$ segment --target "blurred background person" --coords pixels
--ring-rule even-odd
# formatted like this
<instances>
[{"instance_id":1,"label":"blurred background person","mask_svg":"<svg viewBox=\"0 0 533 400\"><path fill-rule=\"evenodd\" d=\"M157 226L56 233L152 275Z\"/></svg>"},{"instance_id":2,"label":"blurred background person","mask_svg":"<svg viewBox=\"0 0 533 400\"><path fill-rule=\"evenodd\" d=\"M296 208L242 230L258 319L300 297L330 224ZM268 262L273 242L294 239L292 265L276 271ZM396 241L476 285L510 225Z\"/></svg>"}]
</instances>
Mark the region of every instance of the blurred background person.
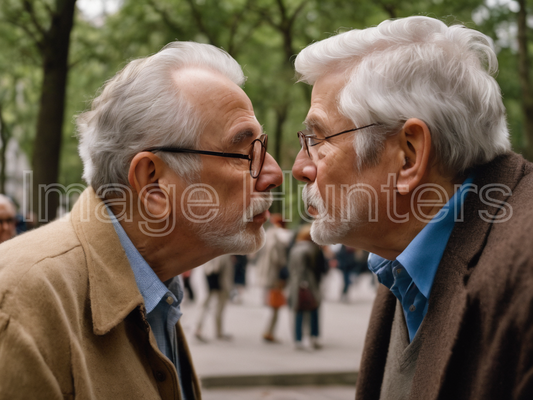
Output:
<instances>
[{"instance_id":1,"label":"blurred background person","mask_svg":"<svg viewBox=\"0 0 533 400\"><path fill-rule=\"evenodd\" d=\"M340 299L344 302L348 302L348 294L349 288L353 282L353 280L357 281L359 275L365 272L369 272L367 264L369 253L360 249L356 249L342 244L335 255L337 262L337 268L343 273L343 287Z\"/></svg>"},{"instance_id":2,"label":"blurred background person","mask_svg":"<svg viewBox=\"0 0 533 400\"><path fill-rule=\"evenodd\" d=\"M245 288L246 284L246 271L248 260L247 255L233 255L232 260L234 267L234 286L231 292L231 301L238 304L242 303L242 294Z\"/></svg>"},{"instance_id":3,"label":"blurred background person","mask_svg":"<svg viewBox=\"0 0 533 400\"><path fill-rule=\"evenodd\" d=\"M183 286L187 295L187 297L190 302L194 302L194 292L191 285L190 279L192 271L193 270L189 270L185 272L181 274L181 275L183 282Z\"/></svg>"},{"instance_id":4,"label":"blurred background person","mask_svg":"<svg viewBox=\"0 0 533 400\"><path fill-rule=\"evenodd\" d=\"M311 225L303 225L297 233L295 245L290 250L288 263L289 275L289 303L294 313L294 332L295 348L298 350L304 349L303 341L304 319L305 319L309 328L311 346L315 349L320 349L321 345L319 341L319 309L321 301L320 284L322 275L327 272L328 268L324 255L321 248L311 240Z\"/></svg>"},{"instance_id":5,"label":"blurred background person","mask_svg":"<svg viewBox=\"0 0 533 400\"><path fill-rule=\"evenodd\" d=\"M287 258L289 249L294 235L292 231L285 228L285 223L282 218L281 214L271 214L270 219L271 226L266 231L266 243L258 256L257 264L258 268L259 281L265 289L265 302L271 309L271 314L268 321L266 330L263 335L263 339L268 342L275 343L280 342L276 339L274 334L278 318L279 310L285 303L283 290L286 285L287 273Z\"/></svg>"},{"instance_id":6,"label":"blurred background person","mask_svg":"<svg viewBox=\"0 0 533 400\"><path fill-rule=\"evenodd\" d=\"M199 341L208 342L202 334L202 330L204 322L209 310L210 303L212 298L216 298L215 317L215 322L216 338L220 340L231 340L231 335L225 334L223 328L223 314L231 290L233 286L234 276L234 267L231 255L227 254L216 258L204 264L203 269L205 273L208 285L208 294L202 305L202 310L197 325L195 336Z\"/></svg>"},{"instance_id":7,"label":"blurred background person","mask_svg":"<svg viewBox=\"0 0 533 400\"><path fill-rule=\"evenodd\" d=\"M0 194L0 243L4 242L12 238L16 235L16 209L15 205L11 199L7 195Z\"/></svg>"}]
</instances>

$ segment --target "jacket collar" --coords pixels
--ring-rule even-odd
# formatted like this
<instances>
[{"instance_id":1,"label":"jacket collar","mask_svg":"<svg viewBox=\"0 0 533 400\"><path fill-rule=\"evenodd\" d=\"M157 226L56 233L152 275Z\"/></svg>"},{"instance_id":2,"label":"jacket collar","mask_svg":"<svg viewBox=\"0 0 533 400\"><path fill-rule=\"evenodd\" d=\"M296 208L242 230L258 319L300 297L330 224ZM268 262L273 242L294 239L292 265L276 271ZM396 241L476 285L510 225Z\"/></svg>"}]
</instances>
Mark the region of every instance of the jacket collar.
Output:
<instances>
[{"instance_id":1,"label":"jacket collar","mask_svg":"<svg viewBox=\"0 0 533 400\"><path fill-rule=\"evenodd\" d=\"M430 400L437 399L439 394L467 306L467 287L468 280L480 257L493 224L491 218L500 216L509 211L504 204L510 197L512 192L524 174L525 162L521 156L512 153L500 156L478 169L474 183L477 193L470 193L464 202L464 219L457 221L436 274L433 288L429 300L428 312L419 332L422 342L416 371L434 371L434 373L416 373L412 388L412 396ZM498 189L487 193L489 187Z\"/></svg>"},{"instance_id":2,"label":"jacket collar","mask_svg":"<svg viewBox=\"0 0 533 400\"><path fill-rule=\"evenodd\" d=\"M143 305L143 299L137 287L134 275L124 251L107 212L104 202L97 196L92 188L87 188L82 194L74 206L71 213L71 221L85 254L89 280L89 296L93 325L93 332L97 335L104 335L125 319L127 315L136 308Z\"/></svg>"}]
</instances>

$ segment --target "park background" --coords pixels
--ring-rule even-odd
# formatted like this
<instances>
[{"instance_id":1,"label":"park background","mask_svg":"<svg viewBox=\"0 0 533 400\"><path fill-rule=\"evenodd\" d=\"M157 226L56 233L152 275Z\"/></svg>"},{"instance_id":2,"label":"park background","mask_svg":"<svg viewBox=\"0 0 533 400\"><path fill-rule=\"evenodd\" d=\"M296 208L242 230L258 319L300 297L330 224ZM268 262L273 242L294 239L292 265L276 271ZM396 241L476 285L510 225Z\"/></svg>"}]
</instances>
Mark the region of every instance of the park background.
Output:
<instances>
[{"instance_id":1,"label":"park background","mask_svg":"<svg viewBox=\"0 0 533 400\"><path fill-rule=\"evenodd\" d=\"M304 216L298 194L298 186L289 173L299 148L296 133L301 127L309 106L311 87L297 82L293 67L295 55L308 44L350 29L375 26L385 19L421 15L438 18L449 24L462 23L491 37L499 59L500 71L497 78L507 110L513 148L533 161L533 85L530 68L530 54L532 50L533 0L166 0L0 0L0 193L6 193L16 200L23 215L30 215L29 210L36 211L43 222L54 219L59 211L67 212L84 185L74 122L75 116L86 109L100 86L132 59L155 53L172 40L189 40L207 43L224 48L241 64L248 78L244 89L252 101L257 116L269 138L269 150L287 174L273 211L283 212L294 228ZM352 399L364 338L375 290L368 273L353 284L347 301L340 302L341 272L332 267L323 283L324 303L321 307L321 332L324 348L319 352L295 352L292 345L289 309L282 309L278 330L282 343L274 347L261 341L261 334L269 313L263 302L263 290L254 280L255 268L250 268L242 303L230 303L226 312L227 331L235 338L230 344L211 340L208 345L195 340L194 331L201 301L207 290L201 266L192 272L198 303L185 302L182 323L203 385L205 400L267 400ZM39 187L47 189L51 196L39 196ZM330 384L320 388L317 382Z\"/></svg>"},{"instance_id":2,"label":"park background","mask_svg":"<svg viewBox=\"0 0 533 400\"><path fill-rule=\"evenodd\" d=\"M288 172L299 149L296 133L301 128L309 106L311 87L297 81L293 68L295 55L308 44L349 29L375 26L384 19L418 15L435 17L449 24L462 23L491 37L498 55L500 71L496 79L501 86L509 122L514 150L533 160L533 87L530 70L533 18L533 1L519 0L179 0L1 0L0 8L0 192L14 197L25 216L29 208L45 220L53 220L59 210L67 211L73 203L69 196L82 190L82 165L77 152L77 141L74 120L76 115L86 109L100 86L132 59L155 53L172 40L189 40L213 44L226 50L241 64L248 79L244 89L253 102L256 114L269 136L269 151ZM279 189L286 201L275 201L274 211L284 212L287 220L299 223L297 185L287 172L284 186ZM32 172L31 180L23 177L24 170ZM38 196L43 189L48 188L49 196Z\"/></svg>"}]
</instances>

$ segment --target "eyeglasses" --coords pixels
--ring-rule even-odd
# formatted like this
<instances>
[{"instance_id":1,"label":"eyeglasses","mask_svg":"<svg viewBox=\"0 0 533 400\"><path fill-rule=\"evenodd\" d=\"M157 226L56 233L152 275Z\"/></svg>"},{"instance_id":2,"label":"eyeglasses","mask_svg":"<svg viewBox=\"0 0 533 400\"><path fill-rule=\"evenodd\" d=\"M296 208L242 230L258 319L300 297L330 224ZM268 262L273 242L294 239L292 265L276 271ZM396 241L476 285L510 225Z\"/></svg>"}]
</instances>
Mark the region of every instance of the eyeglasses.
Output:
<instances>
[{"instance_id":1,"label":"eyeglasses","mask_svg":"<svg viewBox=\"0 0 533 400\"><path fill-rule=\"evenodd\" d=\"M252 178L257 178L261 172L264 162L265 156L267 149L268 136L266 134L262 134L259 138L254 140L251 144L251 148L249 154L231 153L198 150L164 146L158 147L154 147L144 150L150 152L158 152L185 153L198 154L230 158L244 159L249 160L249 168Z\"/></svg>"},{"instance_id":2,"label":"eyeglasses","mask_svg":"<svg viewBox=\"0 0 533 400\"><path fill-rule=\"evenodd\" d=\"M5 223L9 225L15 224L16 220L14 217L8 217L4 219L1 219L0 217L0 226L4 224Z\"/></svg>"},{"instance_id":3,"label":"eyeglasses","mask_svg":"<svg viewBox=\"0 0 533 400\"><path fill-rule=\"evenodd\" d=\"M378 125L375 123L361 127L347 130L328 136L324 138L319 138L312 134L309 129L306 129L297 133L302 149L305 149L309 157L309 158L313 159L312 154L309 147L313 147L325 141L343 134L356 131L376 125Z\"/></svg>"}]
</instances>

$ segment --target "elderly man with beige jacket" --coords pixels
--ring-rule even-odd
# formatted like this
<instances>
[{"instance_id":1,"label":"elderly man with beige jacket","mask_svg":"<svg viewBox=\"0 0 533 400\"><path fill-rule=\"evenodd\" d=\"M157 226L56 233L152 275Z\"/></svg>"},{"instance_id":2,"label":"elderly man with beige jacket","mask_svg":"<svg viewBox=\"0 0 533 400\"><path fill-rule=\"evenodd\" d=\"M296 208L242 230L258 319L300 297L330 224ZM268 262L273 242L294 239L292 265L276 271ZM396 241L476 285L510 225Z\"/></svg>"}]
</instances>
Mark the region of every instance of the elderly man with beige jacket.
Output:
<instances>
[{"instance_id":1,"label":"elderly man with beige jacket","mask_svg":"<svg viewBox=\"0 0 533 400\"><path fill-rule=\"evenodd\" d=\"M0 246L0 399L201 399L200 389L179 319L182 290L177 276L222 254L254 252L264 243L264 224L271 201L270 190L281 183L282 175L278 165L266 151L267 140L254 114L252 104L241 88L244 78L240 66L226 53L210 45L174 42L151 57L133 61L107 83L88 111L78 117L81 156L84 163L84 177L89 184L67 217L13 239Z\"/></svg>"}]
</instances>

